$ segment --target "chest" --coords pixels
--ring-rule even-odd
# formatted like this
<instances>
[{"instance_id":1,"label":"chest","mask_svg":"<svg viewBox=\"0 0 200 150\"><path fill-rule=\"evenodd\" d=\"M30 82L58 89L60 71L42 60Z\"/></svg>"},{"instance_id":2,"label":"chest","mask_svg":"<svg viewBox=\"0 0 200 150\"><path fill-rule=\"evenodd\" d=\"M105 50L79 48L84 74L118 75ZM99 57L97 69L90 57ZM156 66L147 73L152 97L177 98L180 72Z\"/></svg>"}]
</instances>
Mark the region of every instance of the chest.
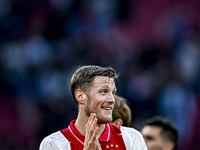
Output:
<instances>
[{"instance_id":1,"label":"chest","mask_svg":"<svg viewBox=\"0 0 200 150\"><path fill-rule=\"evenodd\" d=\"M126 150L126 149L122 136L118 136L120 137L115 138L117 137L113 137L110 141L107 142L101 141L100 142L102 150ZM82 150L84 147L80 142L74 139L75 140L72 140L70 144L71 148L71 150Z\"/></svg>"}]
</instances>

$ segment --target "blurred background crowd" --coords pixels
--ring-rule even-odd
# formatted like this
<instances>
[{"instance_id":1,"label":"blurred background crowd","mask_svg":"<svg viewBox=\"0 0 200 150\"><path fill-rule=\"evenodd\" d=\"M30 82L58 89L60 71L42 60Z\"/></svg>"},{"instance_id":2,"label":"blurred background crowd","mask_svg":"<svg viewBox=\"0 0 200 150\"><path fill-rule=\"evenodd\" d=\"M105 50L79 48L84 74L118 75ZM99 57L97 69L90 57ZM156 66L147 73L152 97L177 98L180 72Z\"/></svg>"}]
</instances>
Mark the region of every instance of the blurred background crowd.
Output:
<instances>
[{"instance_id":1,"label":"blurred background crowd","mask_svg":"<svg viewBox=\"0 0 200 150\"><path fill-rule=\"evenodd\" d=\"M194 0L28 0L0 0L0 105L0 150L38 150L39 144L44 137L53 132L67 127L70 121L76 118L77 112L77 107L73 101L70 91L70 80L73 72L78 66L91 64L105 66L111 66L117 70L120 74L119 80L116 81L118 91L117 94L126 98L130 105L132 112L132 121L131 126L140 131L144 120L155 115L160 115L169 118L177 126L180 136L179 150L200 150L200 146L199 142L200 136L200 35L200 1Z\"/></svg>"}]
</instances>

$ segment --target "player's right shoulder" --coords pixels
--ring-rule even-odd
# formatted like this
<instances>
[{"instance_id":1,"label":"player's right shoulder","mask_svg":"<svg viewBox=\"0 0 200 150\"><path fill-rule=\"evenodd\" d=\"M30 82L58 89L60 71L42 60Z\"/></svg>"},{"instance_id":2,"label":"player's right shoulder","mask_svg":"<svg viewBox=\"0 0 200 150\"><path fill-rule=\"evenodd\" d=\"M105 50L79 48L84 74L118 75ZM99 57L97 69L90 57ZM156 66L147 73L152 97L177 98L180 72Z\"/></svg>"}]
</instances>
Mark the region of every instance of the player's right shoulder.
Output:
<instances>
[{"instance_id":1,"label":"player's right shoulder","mask_svg":"<svg viewBox=\"0 0 200 150\"><path fill-rule=\"evenodd\" d=\"M65 150L63 149L67 150L71 150L70 145L70 143L63 134L59 131L56 132L51 134L43 139L40 145L40 146L39 150Z\"/></svg>"}]
</instances>

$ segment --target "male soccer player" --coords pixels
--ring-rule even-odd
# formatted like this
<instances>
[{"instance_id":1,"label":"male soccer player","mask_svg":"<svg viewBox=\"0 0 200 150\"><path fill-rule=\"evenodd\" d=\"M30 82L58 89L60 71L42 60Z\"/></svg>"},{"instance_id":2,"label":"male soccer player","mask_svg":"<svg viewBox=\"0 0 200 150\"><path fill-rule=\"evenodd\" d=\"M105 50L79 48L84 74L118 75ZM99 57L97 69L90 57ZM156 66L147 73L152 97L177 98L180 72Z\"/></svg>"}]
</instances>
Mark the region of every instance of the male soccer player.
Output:
<instances>
[{"instance_id":1,"label":"male soccer player","mask_svg":"<svg viewBox=\"0 0 200 150\"><path fill-rule=\"evenodd\" d=\"M108 123L112 121L112 112L114 107L115 101L114 96L117 89L115 85L115 80L118 76L113 68L109 67L105 67L95 66L90 65L88 66L83 66L77 69L73 75L71 81L71 92L76 104L78 105L78 115L76 120L72 120L69 126L66 128L51 134L43 139L40 145L40 150L105 150L147 150L145 142L141 133L132 128L125 127L121 126L116 126Z\"/></svg>"}]
</instances>

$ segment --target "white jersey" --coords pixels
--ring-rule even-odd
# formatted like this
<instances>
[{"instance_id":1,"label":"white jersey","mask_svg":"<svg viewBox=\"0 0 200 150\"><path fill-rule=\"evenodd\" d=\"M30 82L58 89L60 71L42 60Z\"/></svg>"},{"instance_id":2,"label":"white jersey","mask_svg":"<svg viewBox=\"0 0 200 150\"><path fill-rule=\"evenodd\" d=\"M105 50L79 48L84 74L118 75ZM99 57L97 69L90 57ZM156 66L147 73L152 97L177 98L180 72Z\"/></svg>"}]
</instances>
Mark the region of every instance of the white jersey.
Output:
<instances>
[{"instance_id":1,"label":"white jersey","mask_svg":"<svg viewBox=\"0 0 200 150\"><path fill-rule=\"evenodd\" d=\"M148 150L142 135L140 132L132 128L121 126L117 126L107 123L104 131L102 135L99 139L100 145L101 143L102 150ZM41 143L40 146L39 150L82 150L84 146L84 138L86 138L77 131L74 125L74 122L76 121L72 121L69 127L60 131L58 131L44 138Z\"/></svg>"}]
</instances>

